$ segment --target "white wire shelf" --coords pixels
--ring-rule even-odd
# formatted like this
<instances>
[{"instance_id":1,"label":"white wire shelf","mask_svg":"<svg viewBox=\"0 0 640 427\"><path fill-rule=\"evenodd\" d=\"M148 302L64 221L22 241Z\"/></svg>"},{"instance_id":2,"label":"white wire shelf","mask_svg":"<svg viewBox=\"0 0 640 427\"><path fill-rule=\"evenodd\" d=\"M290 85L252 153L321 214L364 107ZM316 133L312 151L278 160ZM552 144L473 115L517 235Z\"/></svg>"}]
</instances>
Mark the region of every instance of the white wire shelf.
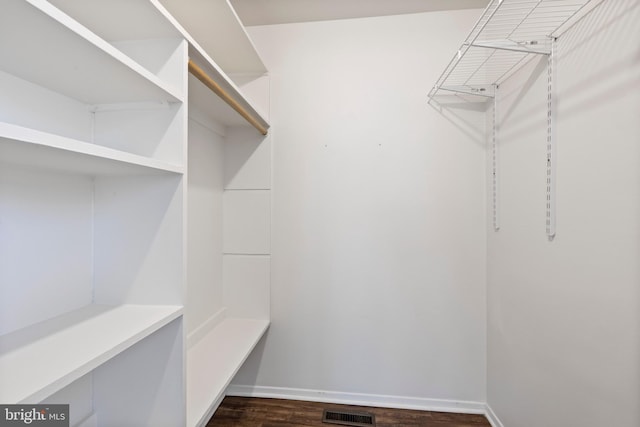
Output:
<instances>
[{"instance_id":1,"label":"white wire shelf","mask_svg":"<svg viewBox=\"0 0 640 427\"><path fill-rule=\"evenodd\" d=\"M429 93L429 97L445 94L461 94L487 98L492 98L495 94L495 87L505 80L532 57L538 55L550 55L552 39L558 36L591 0L491 0L484 12L445 69Z\"/></svg>"}]
</instances>

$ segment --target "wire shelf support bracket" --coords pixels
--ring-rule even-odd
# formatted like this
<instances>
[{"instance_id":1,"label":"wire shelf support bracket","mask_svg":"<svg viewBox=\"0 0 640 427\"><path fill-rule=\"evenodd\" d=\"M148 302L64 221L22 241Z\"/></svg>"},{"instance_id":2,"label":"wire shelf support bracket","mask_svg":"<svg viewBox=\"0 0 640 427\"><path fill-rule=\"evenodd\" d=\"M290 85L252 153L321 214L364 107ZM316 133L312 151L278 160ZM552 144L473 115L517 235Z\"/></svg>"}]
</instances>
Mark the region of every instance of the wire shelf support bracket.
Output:
<instances>
[{"instance_id":1,"label":"wire shelf support bracket","mask_svg":"<svg viewBox=\"0 0 640 427\"><path fill-rule=\"evenodd\" d=\"M555 189L556 185L556 109L555 58L555 38L552 42L552 48L551 53L548 57L548 64L547 68L548 72L547 99L547 141L546 164L546 233L550 241L554 239L556 231L556 225L555 204L556 193Z\"/></svg>"}]
</instances>

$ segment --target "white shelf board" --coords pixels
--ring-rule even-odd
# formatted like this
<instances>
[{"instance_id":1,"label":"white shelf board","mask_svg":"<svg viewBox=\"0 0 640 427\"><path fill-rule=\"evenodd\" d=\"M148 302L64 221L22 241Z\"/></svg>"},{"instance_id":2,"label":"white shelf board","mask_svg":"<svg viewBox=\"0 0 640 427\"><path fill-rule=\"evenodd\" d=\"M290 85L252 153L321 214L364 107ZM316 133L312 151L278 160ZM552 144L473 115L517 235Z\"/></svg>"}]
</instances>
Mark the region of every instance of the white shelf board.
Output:
<instances>
[{"instance_id":1,"label":"white shelf board","mask_svg":"<svg viewBox=\"0 0 640 427\"><path fill-rule=\"evenodd\" d=\"M180 32L189 45L189 57L203 70L245 110L256 118L258 122L268 129L270 125L263 115L244 96L238 87L228 76L213 58L199 43L164 6L159 0L149 0ZM202 114L215 122L228 126L251 126L242 117L194 76L189 73L188 94L190 106L196 109Z\"/></svg>"},{"instance_id":2,"label":"white shelf board","mask_svg":"<svg viewBox=\"0 0 640 427\"><path fill-rule=\"evenodd\" d=\"M211 415L216 406L224 395L226 389L237 372L267 329L269 325L269 320L263 320L227 317L205 336L187 350L187 426L203 425Z\"/></svg>"},{"instance_id":3,"label":"white shelf board","mask_svg":"<svg viewBox=\"0 0 640 427\"><path fill-rule=\"evenodd\" d=\"M224 27L218 26L216 32L222 29L228 32L207 43L217 42L223 49L206 50L200 43L208 41L195 38L164 6L167 2L156 0L96 0L90 1L64 0L50 0L53 4L87 26L100 37L110 42L167 38L184 38L189 44L189 55L246 110L254 115L265 127L269 127L267 121L243 95L240 90L225 73L237 72L242 69L242 74L264 74L266 70L237 17L226 1L203 2L193 6L191 13L204 13L203 8L208 9L212 7L221 9L224 13L215 15L216 22L226 20ZM192 104L208 117L227 126L248 126L247 122L236 112L208 89L199 81L190 75L189 80L189 97ZM242 65L248 62L247 57L258 59L259 65ZM239 39L246 41L233 43L228 40ZM186 6L180 0L176 6ZM219 61L227 64L221 68ZM231 52L226 50L239 48Z\"/></svg>"},{"instance_id":4,"label":"white shelf board","mask_svg":"<svg viewBox=\"0 0 640 427\"><path fill-rule=\"evenodd\" d=\"M219 51L208 52L199 43L164 6L162 1L154 0L94 0L90 2L73 0L51 0L52 3L88 27L100 37L111 42L166 38L184 38L189 44L189 55L248 112L252 113L265 127L269 127L267 121L243 95L240 90L227 75L217 61L222 60L227 62L227 68L235 70L246 68L240 63L246 55L238 51L224 55ZM236 112L195 78L189 75L189 97L191 104L206 116L217 122L229 126L248 126L247 122ZM223 45L225 49L233 47L228 42L229 37L236 38L239 31L245 33L234 12L227 10L226 2L208 2L196 5L193 9L216 7L227 11L215 19L228 21L224 28L228 33L218 39L225 41ZM262 74L267 71L261 61L257 72L249 67L242 74ZM249 51L256 51L251 44Z\"/></svg>"},{"instance_id":5,"label":"white shelf board","mask_svg":"<svg viewBox=\"0 0 640 427\"><path fill-rule=\"evenodd\" d=\"M228 0L159 0L162 4L193 37L204 50L209 57L213 58L226 74L251 74L260 75L268 72L264 64L238 16Z\"/></svg>"},{"instance_id":6,"label":"white shelf board","mask_svg":"<svg viewBox=\"0 0 640 427\"><path fill-rule=\"evenodd\" d=\"M101 38L110 42L116 42L136 40L181 38L181 34L175 26L171 24L150 0L94 0L88 1L66 0L47 0L51 3L87 27Z\"/></svg>"},{"instance_id":7,"label":"white shelf board","mask_svg":"<svg viewBox=\"0 0 640 427\"><path fill-rule=\"evenodd\" d=\"M176 165L94 144L31 129L6 123L0 122L0 161L13 164L27 165L40 168L92 175L133 175L167 173L183 173L183 166Z\"/></svg>"},{"instance_id":8,"label":"white shelf board","mask_svg":"<svg viewBox=\"0 0 640 427\"><path fill-rule=\"evenodd\" d=\"M251 126L248 122L220 98L212 92L200 81L190 73L188 82L189 88L189 105L190 111L195 110L209 119L227 126L240 127ZM269 128L270 126L266 120L246 99L242 98L234 97L245 109L253 114L264 127ZM209 68L208 75L215 75ZM227 92L232 93L236 91L230 91L227 87ZM221 80L216 81L221 82Z\"/></svg>"},{"instance_id":9,"label":"white shelf board","mask_svg":"<svg viewBox=\"0 0 640 427\"><path fill-rule=\"evenodd\" d=\"M2 336L0 338L0 402L9 404L16 403L37 403L84 375L182 315L182 306L159 306L127 305L116 306L92 305L80 309Z\"/></svg>"},{"instance_id":10,"label":"white shelf board","mask_svg":"<svg viewBox=\"0 0 640 427\"><path fill-rule=\"evenodd\" d=\"M487 7L441 75L429 94L430 99L437 95L456 94L479 96L486 99L494 96L494 85L499 85L531 58L538 55L550 53L551 37L557 37L559 33L570 24L592 0L492 0Z\"/></svg>"},{"instance_id":11,"label":"white shelf board","mask_svg":"<svg viewBox=\"0 0 640 427\"><path fill-rule=\"evenodd\" d=\"M149 101L164 102L182 102L183 95L165 83L107 42L45 0L5 0L0 18L0 69L36 84L91 105Z\"/></svg>"}]
</instances>

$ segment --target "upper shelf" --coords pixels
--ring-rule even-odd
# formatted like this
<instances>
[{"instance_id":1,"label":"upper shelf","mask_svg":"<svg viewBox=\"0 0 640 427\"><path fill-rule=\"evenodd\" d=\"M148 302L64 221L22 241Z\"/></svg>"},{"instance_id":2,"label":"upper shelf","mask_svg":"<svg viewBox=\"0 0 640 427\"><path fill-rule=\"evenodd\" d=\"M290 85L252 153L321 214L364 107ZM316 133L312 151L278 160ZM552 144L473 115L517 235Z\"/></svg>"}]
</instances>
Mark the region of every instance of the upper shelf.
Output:
<instances>
[{"instance_id":1,"label":"upper shelf","mask_svg":"<svg viewBox=\"0 0 640 427\"><path fill-rule=\"evenodd\" d=\"M260 75L266 73L267 69L262 61L238 16L228 0L158 0L198 42L208 56L212 57L226 74L249 74Z\"/></svg>"},{"instance_id":2,"label":"upper shelf","mask_svg":"<svg viewBox=\"0 0 640 427\"><path fill-rule=\"evenodd\" d=\"M182 0L178 2L153 0L98 0L88 1L66 0L49 0L57 7L87 27L101 38L116 45L131 40L139 40L169 38L183 38L189 43L189 57L208 75L218 83L220 87L244 109L268 129L268 123L261 113L245 97L237 86L226 73L234 73L255 75L264 74L266 70L236 14L226 0L212 0L195 4L191 1ZM244 125L245 121L222 100L194 78L189 78L189 99L208 116L215 117L218 122L229 126ZM208 18L205 28L194 24L201 15ZM182 19L178 20L171 12L182 13ZM165 9L165 4L172 7L171 11ZM216 34L206 32L215 30Z\"/></svg>"},{"instance_id":3,"label":"upper shelf","mask_svg":"<svg viewBox=\"0 0 640 427\"><path fill-rule=\"evenodd\" d=\"M203 48L201 43L207 43L207 37L211 38L212 34L200 34L204 39L195 39L158 0L150 0L154 5L179 31L189 44L190 70L193 64L202 72L197 76L191 71L189 78L189 104L210 119L228 126L245 126L248 122L265 134L270 126L262 113L243 95L238 87L218 64L218 56L214 60L211 55L221 55L223 61L235 60L233 53L229 56ZM233 27L240 27L243 34L247 37L247 41L251 46L250 50L257 55L236 14L231 8L231 14L222 14L228 18L232 16ZM210 86L204 83L205 79L213 82L219 88L218 92L224 93L225 101L220 94L214 94ZM259 70L253 70L244 69L242 74L247 75L263 74L266 70L263 65ZM237 54L239 59L243 57L242 50L238 50ZM198 10L204 4L199 4L192 9ZM223 33L218 35L221 39L225 39L226 35ZM246 119L246 115L251 116L252 120ZM223 2L231 7L226 0ZM218 4L220 0L212 1ZM231 29L230 34L235 33ZM228 21L226 25L231 25Z\"/></svg>"},{"instance_id":4,"label":"upper shelf","mask_svg":"<svg viewBox=\"0 0 640 427\"><path fill-rule=\"evenodd\" d=\"M135 40L171 38L181 37L180 32L172 25L166 19L148 0L94 0L88 1L66 0L48 0L48 1L86 26L102 38L111 43Z\"/></svg>"},{"instance_id":5,"label":"upper shelf","mask_svg":"<svg viewBox=\"0 0 640 427\"><path fill-rule=\"evenodd\" d=\"M157 77L89 30L44 0L10 0L3 3L0 19L0 70L19 76L31 82L88 104L104 104L128 102L155 101L182 102L182 94L165 84Z\"/></svg>"},{"instance_id":6,"label":"upper shelf","mask_svg":"<svg viewBox=\"0 0 640 427\"><path fill-rule=\"evenodd\" d=\"M551 41L561 33L577 17L579 13L591 0L492 0L441 75L429 93L429 98L446 93L456 93L490 98L494 96L495 86L500 84L534 55L549 55L551 51Z\"/></svg>"}]
</instances>

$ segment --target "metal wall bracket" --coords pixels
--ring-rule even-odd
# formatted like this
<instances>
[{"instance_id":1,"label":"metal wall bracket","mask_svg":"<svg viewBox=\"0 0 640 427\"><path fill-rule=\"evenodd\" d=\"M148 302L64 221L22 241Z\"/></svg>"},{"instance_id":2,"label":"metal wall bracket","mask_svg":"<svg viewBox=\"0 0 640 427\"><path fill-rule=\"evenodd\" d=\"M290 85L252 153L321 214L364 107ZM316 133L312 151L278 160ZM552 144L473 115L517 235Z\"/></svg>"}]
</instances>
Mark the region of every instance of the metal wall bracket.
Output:
<instances>
[{"instance_id":1,"label":"metal wall bracket","mask_svg":"<svg viewBox=\"0 0 640 427\"><path fill-rule=\"evenodd\" d=\"M492 122L492 203L493 225L494 231L498 232L500 228L499 201L499 151L498 139L499 131L499 123L497 107L498 107L497 92L498 86L494 85L493 119Z\"/></svg>"},{"instance_id":2,"label":"metal wall bracket","mask_svg":"<svg viewBox=\"0 0 640 427\"><path fill-rule=\"evenodd\" d=\"M549 240L553 240L556 233L556 148L556 111L555 70L556 40L554 37L551 41L552 46L551 53L548 57L547 115L547 141L546 164L546 232Z\"/></svg>"},{"instance_id":3,"label":"metal wall bracket","mask_svg":"<svg viewBox=\"0 0 640 427\"><path fill-rule=\"evenodd\" d=\"M462 94L478 96L489 98L493 98L494 94L491 88L484 87L462 86L445 86L437 88L440 90Z\"/></svg>"},{"instance_id":4,"label":"metal wall bracket","mask_svg":"<svg viewBox=\"0 0 640 427\"><path fill-rule=\"evenodd\" d=\"M502 50L532 54L541 54L546 55L550 54L550 50L545 48L544 45L540 46L538 41L536 40L521 42L506 39L504 40L476 41L468 45L470 46L493 49Z\"/></svg>"}]
</instances>

